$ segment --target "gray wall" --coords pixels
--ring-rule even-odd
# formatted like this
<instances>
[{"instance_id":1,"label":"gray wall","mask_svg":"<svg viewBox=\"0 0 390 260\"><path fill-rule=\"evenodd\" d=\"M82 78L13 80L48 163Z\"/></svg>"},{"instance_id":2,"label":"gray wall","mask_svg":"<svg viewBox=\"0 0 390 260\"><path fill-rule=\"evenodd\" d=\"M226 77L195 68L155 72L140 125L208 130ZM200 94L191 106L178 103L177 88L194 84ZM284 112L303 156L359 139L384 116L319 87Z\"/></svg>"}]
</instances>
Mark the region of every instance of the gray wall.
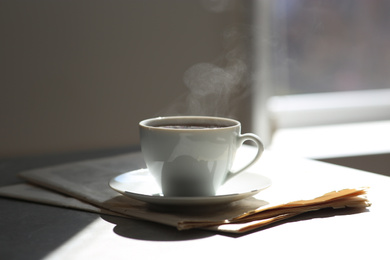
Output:
<instances>
[{"instance_id":1,"label":"gray wall","mask_svg":"<svg viewBox=\"0 0 390 260\"><path fill-rule=\"evenodd\" d=\"M226 7L224 12L214 11L213 6L206 7L207 1L137 0L116 1L102 0L0 0L0 89L0 157L21 156L138 145L138 122L142 119L159 115L180 113L169 108L187 95L188 90L183 83L183 76L190 67L197 63L217 61L226 54L232 43L226 42L226 32L236 24L241 22L240 10L233 1ZM249 106L246 98L234 104L241 109L228 115L242 120L245 131L249 116L242 112Z\"/></svg>"}]
</instances>

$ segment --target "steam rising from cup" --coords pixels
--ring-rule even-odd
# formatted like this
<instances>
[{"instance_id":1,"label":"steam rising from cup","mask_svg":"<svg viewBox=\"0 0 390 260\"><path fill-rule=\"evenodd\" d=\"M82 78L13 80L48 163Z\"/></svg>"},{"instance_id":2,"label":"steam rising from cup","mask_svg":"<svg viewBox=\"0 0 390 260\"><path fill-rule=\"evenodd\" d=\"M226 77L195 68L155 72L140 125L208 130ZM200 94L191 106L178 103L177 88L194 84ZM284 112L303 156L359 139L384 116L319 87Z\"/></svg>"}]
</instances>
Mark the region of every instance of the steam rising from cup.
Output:
<instances>
[{"instance_id":1,"label":"steam rising from cup","mask_svg":"<svg viewBox=\"0 0 390 260\"><path fill-rule=\"evenodd\" d=\"M235 25L227 28L223 33L223 42L225 50L224 55L213 62L204 62L195 64L187 69L183 76L183 82L187 90L186 94L178 98L165 111L162 115L200 115L230 117L234 117L235 111L238 107L240 102L249 94L248 81L249 79L246 53L247 49L245 45L246 35L241 31L246 28ZM233 2L229 0L203 0L204 7L211 12L224 12L232 8Z\"/></svg>"},{"instance_id":2,"label":"steam rising from cup","mask_svg":"<svg viewBox=\"0 0 390 260\"><path fill-rule=\"evenodd\" d=\"M237 97L243 89L239 86L246 71L246 64L242 61L238 61L238 60L224 68L210 63L199 63L194 65L187 70L184 75L184 82L189 91L189 93L186 98L187 109L190 114L203 115L226 116L232 112L233 99L235 95Z\"/></svg>"},{"instance_id":3,"label":"steam rising from cup","mask_svg":"<svg viewBox=\"0 0 390 260\"><path fill-rule=\"evenodd\" d=\"M166 115L202 115L213 116L234 117L235 110L238 108L239 103L249 92L249 88L247 87L248 71L244 53L238 45L223 56L219 61L220 65L213 63L206 62L202 63L198 63L188 68L183 75L183 82L187 90L186 94L178 98L169 106L163 114Z\"/></svg>"}]
</instances>

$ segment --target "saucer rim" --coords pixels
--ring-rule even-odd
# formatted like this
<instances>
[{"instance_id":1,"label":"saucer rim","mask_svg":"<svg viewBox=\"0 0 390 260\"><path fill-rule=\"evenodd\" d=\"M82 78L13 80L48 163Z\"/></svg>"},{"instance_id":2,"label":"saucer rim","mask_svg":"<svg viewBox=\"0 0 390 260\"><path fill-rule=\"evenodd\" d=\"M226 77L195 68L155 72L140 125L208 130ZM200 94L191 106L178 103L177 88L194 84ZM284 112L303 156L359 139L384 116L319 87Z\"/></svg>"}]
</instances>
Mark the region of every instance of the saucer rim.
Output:
<instances>
[{"instance_id":1,"label":"saucer rim","mask_svg":"<svg viewBox=\"0 0 390 260\"><path fill-rule=\"evenodd\" d=\"M212 196L190 196L186 197L182 196L165 196L161 193L158 195L154 195L138 193L115 188L115 182L119 182L116 179L124 175L146 172L151 178L151 174L147 168L142 168L140 169L134 170L122 173L112 178L108 183L111 188L117 192L127 197L152 204L156 205L177 206L198 206L213 205L226 204L256 195L259 192L266 189L272 185L271 179L265 176L250 171L246 171L241 175L250 174L262 179L262 183L258 188L239 193L238 192L234 193L216 195ZM234 182L234 179L230 180Z\"/></svg>"}]
</instances>

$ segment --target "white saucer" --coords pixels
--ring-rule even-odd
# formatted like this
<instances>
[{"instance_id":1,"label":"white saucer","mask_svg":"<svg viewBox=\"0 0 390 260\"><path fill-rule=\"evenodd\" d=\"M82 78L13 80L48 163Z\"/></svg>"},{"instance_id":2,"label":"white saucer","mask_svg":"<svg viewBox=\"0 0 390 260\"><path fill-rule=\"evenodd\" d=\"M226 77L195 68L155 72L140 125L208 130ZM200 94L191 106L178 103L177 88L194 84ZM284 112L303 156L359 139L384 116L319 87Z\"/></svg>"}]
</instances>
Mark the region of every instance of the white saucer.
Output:
<instances>
[{"instance_id":1,"label":"white saucer","mask_svg":"<svg viewBox=\"0 0 390 260\"><path fill-rule=\"evenodd\" d=\"M116 191L128 197L153 204L161 205L182 206L205 206L230 203L244 198L252 196L265 189L271 185L271 180L268 178L254 173L244 172L235 177L220 188L215 196L195 197L168 197L163 195L160 188L150 173L147 169L141 169L125 173L124 173L110 180L109 186Z\"/></svg>"}]
</instances>

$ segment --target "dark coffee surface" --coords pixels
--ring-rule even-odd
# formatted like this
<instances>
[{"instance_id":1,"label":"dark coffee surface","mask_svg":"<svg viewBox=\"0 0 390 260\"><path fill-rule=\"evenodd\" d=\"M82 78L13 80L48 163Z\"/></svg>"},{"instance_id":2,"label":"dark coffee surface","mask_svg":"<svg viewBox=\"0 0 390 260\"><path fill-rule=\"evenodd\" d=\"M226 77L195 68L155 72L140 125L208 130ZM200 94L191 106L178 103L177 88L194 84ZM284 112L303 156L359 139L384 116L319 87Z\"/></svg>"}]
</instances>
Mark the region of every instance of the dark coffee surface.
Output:
<instances>
[{"instance_id":1,"label":"dark coffee surface","mask_svg":"<svg viewBox=\"0 0 390 260\"><path fill-rule=\"evenodd\" d=\"M207 124L202 125L198 124L199 125L193 124L195 125L174 124L176 125L173 124L169 125L165 125L157 126L161 128L174 129L209 129L222 128L227 126L215 125L205 125Z\"/></svg>"}]
</instances>

